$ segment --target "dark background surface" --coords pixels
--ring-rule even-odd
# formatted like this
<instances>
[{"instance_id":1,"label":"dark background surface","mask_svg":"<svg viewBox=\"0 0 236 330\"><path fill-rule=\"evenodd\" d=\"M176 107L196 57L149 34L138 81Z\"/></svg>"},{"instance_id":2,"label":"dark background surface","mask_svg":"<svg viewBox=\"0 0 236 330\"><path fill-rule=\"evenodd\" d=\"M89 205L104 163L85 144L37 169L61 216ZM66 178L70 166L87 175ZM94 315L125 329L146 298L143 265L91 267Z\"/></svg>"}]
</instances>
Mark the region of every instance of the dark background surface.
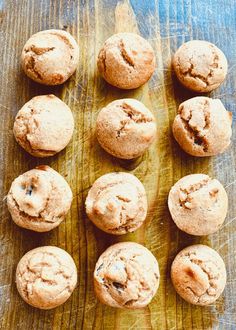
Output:
<instances>
[{"instance_id":1,"label":"dark background surface","mask_svg":"<svg viewBox=\"0 0 236 330\"><path fill-rule=\"evenodd\" d=\"M236 181L235 166L236 146L235 113L236 61L236 2L232 0L185 0L133 1L95 0L91 1L55 0L0 0L0 42L1 46L0 103L0 290L0 329L118 329L161 329L236 329L236 259L235 255L236 241ZM221 98L227 109L233 112L233 144L224 154L213 158L201 159L191 157L183 153L173 140L170 127L180 102L194 95L179 85L172 73L170 64L172 55L181 44L189 39L203 39L213 42L224 51L229 63L229 70L225 84L209 95ZM139 311L127 311L111 309L98 303L93 292L92 275L95 263L101 252L109 245L120 240L132 240L145 245L154 253L160 263L161 281L158 293L148 307ZM13 178L39 164L48 164L65 176L73 190L74 198L71 210L65 222L49 233L39 234L18 228L11 220L6 205L5 198ZM86 218L83 205L89 188L96 178L110 171L131 171L143 182L148 194L149 211L146 223L136 233L117 238L100 232ZM18 295L14 282L16 264L23 254L33 248L42 245L57 245L71 253L78 267L79 275L78 285L71 298L62 306L52 311L40 311L25 304ZM229 197L229 212L223 228L217 233L204 238L195 238L180 232L171 221L167 208L166 200L170 187L182 176L197 172L207 173L219 179L225 186ZM136 163L121 161L106 154L98 145L94 137L94 125L99 109L112 100L124 97L133 97L140 100L153 111L157 120L158 139L148 152ZM65 101L72 109L76 124L73 140L66 149L53 158L40 160L27 155L15 142L12 133L13 120L18 110L33 96L47 93L54 93ZM212 306L203 308L189 305L176 295L169 278L169 269L174 256L183 247L200 241L215 248L222 256L226 263L228 278L226 290L221 298ZM99 49L107 37L118 31L137 32L149 40L157 55L157 69L149 83L135 91L121 91L106 84L97 74L96 59ZM80 65L75 75L61 87L43 87L29 80L21 71L19 61L22 47L31 34L49 28L67 29L77 40L80 46Z\"/></svg>"}]
</instances>

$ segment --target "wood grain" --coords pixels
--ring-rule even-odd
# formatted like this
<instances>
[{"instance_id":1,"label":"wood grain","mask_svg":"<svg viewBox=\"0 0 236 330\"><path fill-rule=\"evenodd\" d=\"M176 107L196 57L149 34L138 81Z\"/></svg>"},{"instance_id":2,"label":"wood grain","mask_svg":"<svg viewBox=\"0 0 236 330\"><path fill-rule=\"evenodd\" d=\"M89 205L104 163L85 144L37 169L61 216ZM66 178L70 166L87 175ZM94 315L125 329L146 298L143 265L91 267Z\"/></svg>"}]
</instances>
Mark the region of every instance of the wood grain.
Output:
<instances>
[{"instance_id":1,"label":"wood grain","mask_svg":"<svg viewBox=\"0 0 236 330\"><path fill-rule=\"evenodd\" d=\"M193 0L151 0L147 1L135 0L79 0L0 0L0 40L1 44L0 109L0 218L0 329L46 329L115 329L119 330L144 329L165 330L172 329L236 329L236 259L235 255L236 241L236 176L235 172L236 154L235 132L231 148L224 154L214 158L198 159L185 155L173 140L171 126L178 103L194 95L181 87L173 76L170 64L173 53L185 41L198 38L214 42L225 52L229 62L229 70L227 81L211 95L222 99L228 110L232 111L235 119L236 55L236 0ZM96 300L93 290L92 275L97 258L105 248L115 242L128 240L137 241L148 247L159 260L161 275L160 287L156 296L147 308L137 311L116 310L102 305ZM11 220L6 207L5 197L13 179L21 173L43 163L48 164L65 176L72 188L74 196L72 207L66 221L50 233L39 234L18 228ZM118 238L103 233L94 227L85 216L84 203L89 188L96 178L110 171L128 171L135 174L143 182L148 194L149 206L147 221L137 232ZM18 295L14 282L15 270L18 261L26 251L41 245L57 245L71 253L78 267L79 283L70 300L60 307L51 311L40 311L25 304ZM194 238L177 230L168 213L166 201L168 192L173 183L184 175L199 172L207 173L218 178L226 187L230 201L228 217L220 232L205 238ZM15 142L12 135L12 127L15 115L21 106L33 96L52 92L62 98L72 109L76 124L73 140L67 148L55 157L43 160L30 157ZM158 127L158 139L148 152L136 162L118 160L105 153L99 146L94 136L94 126L99 109L112 100L125 97L135 97L147 105L155 115ZM215 248L225 260L228 273L228 280L225 292L215 305L205 308L189 305L177 296L171 284L169 274L170 265L177 252L183 247L196 242L203 242ZM61 87L49 87L39 86L25 77L20 68L19 59L22 47L32 33L49 28L60 28L69 31L78 40L81 50L80 65L75 75ZM136 32L148 39L155 50L157 58L157 70L149 83L134 91L121 91L106 84L97 73L96 60L99 49L106 38L119 31Z\"/></svg>"}]
</instances>

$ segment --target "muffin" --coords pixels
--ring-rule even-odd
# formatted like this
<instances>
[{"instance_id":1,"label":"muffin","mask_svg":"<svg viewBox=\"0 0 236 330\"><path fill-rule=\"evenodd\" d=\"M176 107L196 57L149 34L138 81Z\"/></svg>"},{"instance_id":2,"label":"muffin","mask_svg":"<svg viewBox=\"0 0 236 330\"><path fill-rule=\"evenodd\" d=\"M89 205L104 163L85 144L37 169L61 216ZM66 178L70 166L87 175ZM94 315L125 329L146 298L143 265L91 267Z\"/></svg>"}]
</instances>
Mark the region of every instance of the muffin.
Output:
<instances>
[{"instance_id":1,"label":"muffin","mask_svg":"<svg viewBox=\"0 0 236 330\"><path fill-rule=\"evenodd\" d=\"M232 133L231 127L232 123L232 114L226 110L222 103L219 99L213 99L206 97L194 97L180 104L177 115L174 120L172 128L174 137L183 150L193 156L203 157L208 156L213 156L224 152L229 147Z\"/></svg>"},{"instance_id":2,"label":"muffin","mask_svg":"<svg viewBox=\"0 0 236 330\"><path fill-rule=\"evenodd\" d=\"M28 252L22 257L17 266L16 273L16 284L19 293L25 302L37 308L44 309L52 309L64 303L71 295L77 283L77 271L76 266L71 256L64 250L54 246L42 246L34 249Z\"/></svg>"},{"instance_id":3,"label":"muffin","mask_svg":"<svg viewBox=\"0 0 236 330\"><path fill-rule=\"evenodd\" d=\"M147 199L144 187L137 177L129 173L117 172L106 174L95 181L90 190L86 199L86 212L89 218L97 227L106 232L112 234L119 235L134 231L140 227L146 218L147 210Z\"/></svg>"},{"instance_id":4,"label":"muffin","mask_svg":"<svg viewBox=\"0 0 236 330\"><path fill-rule=\"evenodd\" d=\"M142 155L150 146L156 138L156 126L155 119L151 112L140 102L134 99L119 99L121 100L116 100L110 103L99 112L96 124L96 133L98 141L100 144L107 152L116 157L124 159L132 159Z\"/></svg>"},{"instance_id":5,"label":"muffin","mask_svg":"<svg viewBox=\"0 0 236 330\"><path fill-rule=\"evenodd\" d=\"M182 250L175 258L171 267L171 278L176 291L183 299L192 304L204 306L206 305L213 304L219 297L225 288L226 282L226 271L224 262L218 253L209 246L197 244L188 247Z\"/></svg>"},{"instance_id":6,"label":"muffin","mask_svg":"<svg viewBox=\"0 0 236 330\"><path fill-rule=\"evenodd\" d=\"M220 85L224 80L226 76L227 72L227 60L225 56L222 51L213 44L209 42L201 40L193 40L183 44L176 52L173 58L173 67L179 81L186 87L194 91L203 93L212 91L213 90L220 86Z\"/></svg>"},{"instance_id":7,"label":"muffin","mask_svg":"<svg viewBox=\"0 0 236 330\"><path fill-rule=\"evenodd\" d=\"M112 36L106 40L99 53L97 63L99 72L107 82L116 87L123 89L133 89L142 85L148 81L155 69L155 58L153 49L147 40L136 34L132 33L119 33Z\"/></svg>"},{"instance_id":8,"label":"muffin","mask_svg":"<svg viewBox=\"0 0 236 330\"><path fill-rule=\"evenodd\" d=\"M112 307L127 309L135 309L142 308L148 305L156 293L159 285L159 281L160 277L158 263L154 256L148 249L141 245L133 242L122 242L111 246L100 256L96 264L94 274L94 282L96 295L101 302Z\"/></svg>"},{"instance_id":9,"label":"muffin","mask_svg":"<svg viewBox=\"0 0 236 330\"><path fill-rule=\"evenodd\" d=\"M191 174L180 179L171 189L169 193L168 202L169 209L173 220L179 229L191 235L208 235L214 233L220 228L224 221L227 213L228 205L228 198L225 189L217 179L211 179L208 175L202 174Z\"/></svg>"},{"instance_id":10,"label":"muffin","mask_svg":"<svg viewBox=\"0 0 236 330\"><path fill-rule=\"evenodd\" d=\"M78 65L79 59L79 47L75 40L67 31L53 29L51 30L47 30L41 31L31 36L24 46L21 56L21 62L23 70L28 77L37 82L46 85L58 85L64 83L75 71Z\"/></svg>"},{"instance_id":11,"label":"muffin","mask_svg":"<svg viewBox=\"0 0 236 330\"><path fill-rule=\"evenodd\" d=\"M14 222L21 227L39 232L46 232L58 226L65 218L70 208L72 200L72 193L68 184L62 176L50 167L45 165L41 165L21 175L14 180L7 196L7 202L8 208Z\"/></svg>"},{"instance_id":12,"label":"muffin","mask_svg":"<svg viewBox=\"0 0 236 330\"><path fill-rule=\"evenodd\" d=\"M62 101L54 95L43 95L34 97L23 106L19 111L16 116L13 129L13 132L17 142L30 154L37 157L46 157L54 155L66 147L71 140L74 128L74 120L70 108Z\"/></svg>"}]
</instances>

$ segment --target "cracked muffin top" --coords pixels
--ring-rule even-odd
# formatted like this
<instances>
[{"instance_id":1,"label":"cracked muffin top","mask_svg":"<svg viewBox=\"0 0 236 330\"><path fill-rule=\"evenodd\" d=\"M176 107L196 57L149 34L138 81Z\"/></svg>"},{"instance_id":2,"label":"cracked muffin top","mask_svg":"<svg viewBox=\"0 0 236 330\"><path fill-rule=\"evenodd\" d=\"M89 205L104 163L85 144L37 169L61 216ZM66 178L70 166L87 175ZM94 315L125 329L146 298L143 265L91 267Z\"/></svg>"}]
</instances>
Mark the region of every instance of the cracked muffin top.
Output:
<instances>
[{"instance_id":1,"label":"cracked muffin top","mask_svg":"<svg viewBox=\"0 0 236 330\"><path fill-rule=\"evenodd\" d=\"M53 29L51 30L47 30L41 31L31 36L24 46L21 57L22 68L27 76L36 82L47 85L58 85L64 83L76 70L79 60L79 47L75 40L67 31Z\"/></svg>"},{"instance_id":2,"label":"cracked muffin top","mask_svg":"<svg viewBox=\"0 0 236 330\"><path fill-rule=\"evenodd\" d=\"M155 140L156 134L156 125L154 116L142 103L134 99L119 99L121 100L116 100L110 103L99 112L96 124L96 132L98 141L103 148L109 153L116 157L126 159L133 159L143 154Z\"/></svg>"},{"instance_id":3,"label":"cracked muffin top","mask_svg":"<svg viewBox=\"0 0 236 330\"><path fill-rule=\"evenodd\" d=\"M72 193L68 184L60 174L48 166L44 165L40 165L34 169L26 172L18 177L13 181L7 197L7 202L8 208L14 222L21 227L39 232L46 232L58 226L64 219L70 208L72 200Z\"/></svg>"},{"instance_id":4,"label":"cracked muffin top","mask_svg":"<svg viewBox=\"0 0 236 330\"><path fill-rule=\"evenodd\" d=\"M220 228L224 221L227 213L228 205L228 198L225 189L219 181L215 179L211 179L208 175L202 174L191 174L180 179L170 190L168 198L168 206L173 220L179 229L189 234L198 236L211 234L215 232Z\"/></svg>"},{"instance_id":5,"label":"cracked muffin top","mask_svg":"<svg viewBox=\"0 0 236 330\"><path fill-rule=\"evenodd\" d=\"M115 172L113 173L105 174L95 181L90 190L86 199L86 212L89 218L97 227L106 232L112 234L119 235L134 231L140 227L146 218L147 210L147 202L146 193L144 187L137 177L131 174L122 172Z\"/></svg>"},{"instance_id":6,"label":"cracked muffin top","mask_svg":"<svg viewBox=\"0 0 236 330\"><path fill-rule=\"evenodd\" d=\"M13 132L17 142L28 152L32 155L38 157L46 157L54 155L66 147L70 141L74 130L74 121L72 113L69 107L62 101L54 95L43 95L34 97L23 106L19 111L16 116L13 129Z\"/></svg>"},{"instance_id":7,"label":"cracked muffin top","mask_svg":"<svg viewBox=\"0 0 236 330\"><path fill-rule=\"evenodd\" d=\"M177 293L188 302L192 304L204 306L214 303L219 297L225 288L226 280L226 271L224 262L218 253L211 248L205 245L197 244L188 247L182 250L175 258L171 267L171 279Z\"/></svg>"},{"instance_id":8,"label":"cracked muffin top","mask_svg":"<svg viewBox=\"0 0 236 330\"><path fill-rule=\"evenodd\" d=\"M186 87L194 91L199 92L209 92L217 88L224 80L226 76L227 72L227 60L225 56L222 51L213 44L209 42L200 40L193 40L183 44L176 52L173 58L173 67L179 81Z\"/></svg>"},{"instance_id":9,"label":"cracked muffin top","mask_svg":"<svg viewBox=\"0 0 236 330\"><path fill-rule=\"evenodd\" d=\"M141 245L133 242L122 242L111 246L100 256L96 264L94 272L94 280L95 292L99 300L103 303L112 307L127 309L135 309L142 308L148 305L156 293L159 286L159 280L160 278L158 262L152 253L148 249Z\"/></svg>"},{"instance_id":10,"label":"cracked muffin top","mask_svg":"<svg viewBox=\"0 0 236 330\"><path fill-rule=\"evenodd\" d=\"M225 151L229 147L232 133L231 124L232 126L232 116L231 112L226 111L225 107L219 99L213 99L201 96L203 97L194 97L180 104L177 115L174 120L172 128L174 137L184 151L191 155L200 157L216 155Z\"/></svg>"},{"instance_id":11,"label":"cracked muffin top","mask_svg":"<svg viewBox=\"0 0 236 330\"><path fill-rule=\"evenodd\" d=\"M136 34L132 33L118 33L107 39L104 44L99 53L97 63L99 72L108 83L122 89L131 89L136 88L144 84L152 75L155 69L155 58L153 49L147 40Z\"/></svg>"},{"instance_id":12,"label":"cracked muffin top","mask_svg":"<svg viewBox=\"0 0 236 330\"><path fill-rule=\"evenodd\" d=\"M26 253L19 262L16 271L16 283L19 293L25 302L37 308L44 309L52 309L64 303L71 295L77 283L77 271L76 266L71 256L64 250L54 246L42 246L34 249Z\"/></svg>"}]
</instances>

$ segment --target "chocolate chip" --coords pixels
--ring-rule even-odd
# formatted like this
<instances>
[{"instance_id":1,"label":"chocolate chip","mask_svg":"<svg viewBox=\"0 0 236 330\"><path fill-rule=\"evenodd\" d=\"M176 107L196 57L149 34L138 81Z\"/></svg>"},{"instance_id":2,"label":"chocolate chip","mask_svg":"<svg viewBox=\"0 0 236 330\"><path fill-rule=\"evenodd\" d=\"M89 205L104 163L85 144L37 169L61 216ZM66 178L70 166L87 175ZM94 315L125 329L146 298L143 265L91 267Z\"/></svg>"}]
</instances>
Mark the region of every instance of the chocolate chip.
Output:
<instances>
[{"instance_id":1,"label":"chocolate chip","mask_svg":"<svg viewBox=\"0 0 236 330\"><path fill-rule=\"evenodd\" d=\"M26 196L27 195L31 196L32 195L33 187L31 184L28 188L27 186L26 192Z\"/></svg>"},{"instance_id":2,"label":"chocolate chip","mask_svg":"<svg viewBox=\"0 0 236 330\"><path fill-rule=\"evenodd\" d=\"M97 269L97 272L99 272L103 266L103 262Z\"/></svg>"},{"instance_id":3,"label":"chocolate chip","mask_svg":"<svg viewBox=\"0 0 236 330\"><path fill-rule=\"evenodd\" d=\"M118 290L124 290L124 286L118 282L114 282L112 283L114 287Z\"/></svg>"},{"instance_id":4,"label":"chocolate chip","mask_svg":"<svg viewBox=\"0 0 236 330\"><path fill-rule=\"evenodd\" d=\"M203 140L200 138L196 137L194 140L194 143L201 146L203 144Z\"/></svg>"}]
</instances>

